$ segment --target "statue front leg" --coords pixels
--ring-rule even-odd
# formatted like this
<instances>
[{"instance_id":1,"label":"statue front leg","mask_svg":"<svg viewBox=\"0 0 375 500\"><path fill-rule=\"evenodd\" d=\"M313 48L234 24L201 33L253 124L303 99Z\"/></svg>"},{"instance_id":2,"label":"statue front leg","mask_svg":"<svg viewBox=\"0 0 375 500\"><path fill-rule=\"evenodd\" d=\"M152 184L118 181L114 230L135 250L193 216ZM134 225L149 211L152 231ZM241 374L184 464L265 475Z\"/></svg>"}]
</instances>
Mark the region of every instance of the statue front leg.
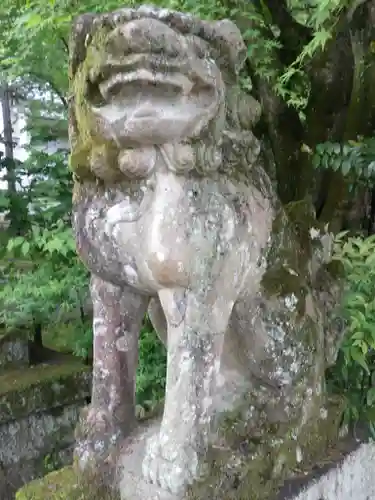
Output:
<instances>
[{"instance_id":1,"label":"statue front leg","mask_svg":"<svg viewBox=\"0 0 375 500\"><path fill-rule=\"evenodd\" d=\"M210 293L199 293L171 290L163 290L159 295L168 325L168 356L166 393L164 413L159 434L149 440L143 464L143 474L146 479L175 494L180 493L200 475L200 460L207 449L211 421L214 413L213 400L225 334L234 302L225 300Z\"/></svg>"},{"instance_id":2,"label":"statue front leg","mask_svg":"<svg viewBox=\"0 0 375 500\"><path fill-rule=\"evenodd\" d=\"M80 467L84 469L89 462L102 463L116 447L119 442L131 432L135 422L135 382L138 357L138 339L144 315L147 309L148 297L143 296L126 287L119 287L106 282L93 275L90 286L93 305L93 312L94 356L91 405L84 413L77 431L77 441L75 453Z\"/></svg>"}]
</instances>

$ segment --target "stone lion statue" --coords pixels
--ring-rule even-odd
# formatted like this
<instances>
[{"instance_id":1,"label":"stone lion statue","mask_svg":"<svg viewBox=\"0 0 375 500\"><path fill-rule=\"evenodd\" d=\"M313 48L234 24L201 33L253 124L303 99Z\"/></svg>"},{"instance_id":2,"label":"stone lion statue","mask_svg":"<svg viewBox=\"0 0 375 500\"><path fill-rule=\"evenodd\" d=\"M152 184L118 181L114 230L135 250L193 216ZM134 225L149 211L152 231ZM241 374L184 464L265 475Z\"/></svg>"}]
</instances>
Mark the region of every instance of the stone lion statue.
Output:
<instances>
[{"instance_id":1,"label":"stone lion statue","mask_svg":"<svg viewBox=\"0 0 375 500\"><path fill-rule=\"evenodd\" d=\"M175 495L199 484L199 488L210 486L214 498L231 498L225 488L233 487L236 478L251 477L253 486L260 481L259 470L269 469L270 477L282 478L281 470L294 466L308 434L327 413L324 392L324 370L333 361L341 330L333 327L330 313L337 298L327 263L330 259L329 236L322 230L304 201L286 211L282 208L262 164L261 146L252 131L261 114L259 102L241 90L239 76L247 51L238 28L230 21L207 22L182 13L145 6L135 9L122 9L106 15L82 15L75 21L71 42L70 78L71 84L70 113L71 166L75 174L74 223L78 252L92 274L91 291L94 310L94 354L92 402L84 418L87 433L78 440L76 452L81 466L122 443L135 429L135 384L139 333L146 311L167 348L167 376L164 411L159 430L148 441L141 466L145 481ZM216 478L229 466L232 472L225 485ZM255 476L248 463L259 464ZM267 462L271 452L272 466Z\"/></svg>"}]
</instances>

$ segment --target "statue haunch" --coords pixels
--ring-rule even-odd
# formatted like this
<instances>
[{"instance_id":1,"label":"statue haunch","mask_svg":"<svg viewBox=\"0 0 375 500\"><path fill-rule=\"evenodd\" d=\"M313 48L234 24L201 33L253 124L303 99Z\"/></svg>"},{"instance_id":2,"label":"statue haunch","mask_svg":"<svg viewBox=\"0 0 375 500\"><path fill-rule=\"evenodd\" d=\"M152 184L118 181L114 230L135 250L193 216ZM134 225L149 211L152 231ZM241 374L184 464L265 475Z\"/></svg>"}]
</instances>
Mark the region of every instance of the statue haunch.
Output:
<instances>
[{"instance_id":1,"label":"statue haunch","mask_svg":"<svg viewBox=\"0 0 375 500\"><path fill-rule=\"evenodd\" d=\"M70 111L71 165L75 173L74 222L78 252L92 274L91 289L94 311L94 357L92 403L86 415L87 434L78 441L76 452L82 466L118 445L133 429L135 418L135 383L138 336L146 311L167 348L167 380L164 411L159 434L149 442L142 466L145 478L172 492L182 491L200 475L208 452L230 444L221 431L224 416L235 413L246 428L246 436L262 434L272 424L293 426L295 441L321 407L324 370L335 356L338 333L328 321L335 294L329 290L325 261L329 259L329 236L322 236L314 217L300 203L293 206L293 222L281 207L262 164L260 144L251 131L260 116L260 104L240 89L238 75L247 53L238 28L230 21L206 22L188 15L149 7L123 9L107 15L83 15L76 20L72 36L70 70L71 88Z\"/></svg>"}]
</instances>

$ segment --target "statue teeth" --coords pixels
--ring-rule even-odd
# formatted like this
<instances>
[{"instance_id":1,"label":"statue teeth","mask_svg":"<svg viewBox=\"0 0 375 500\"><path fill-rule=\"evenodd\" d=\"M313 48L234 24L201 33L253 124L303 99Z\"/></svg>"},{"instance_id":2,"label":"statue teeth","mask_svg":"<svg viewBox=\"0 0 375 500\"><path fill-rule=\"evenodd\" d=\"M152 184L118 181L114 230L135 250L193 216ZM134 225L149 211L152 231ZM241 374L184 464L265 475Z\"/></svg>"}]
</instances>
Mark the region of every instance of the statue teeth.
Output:
<instances>
[{"instance_id":1,"label":"statue teeth","mask_svg":"<svg viewBox=\"0 0 375 500\"><path fill-rule=\"evenodd\" d=\"M116 86L123 83L124 85L135 82L140 83L163 85L170 85L181 91L182 94L186 95L191 91L193 84L189 79L181 74L169 74L158 72L153 72L146 69L139 69L139 70L126 73L118 73L114 75L107 80L99 84L99 89L102 95L105 99L109 98L111 90Z\"/></svg>"}]
</instances>

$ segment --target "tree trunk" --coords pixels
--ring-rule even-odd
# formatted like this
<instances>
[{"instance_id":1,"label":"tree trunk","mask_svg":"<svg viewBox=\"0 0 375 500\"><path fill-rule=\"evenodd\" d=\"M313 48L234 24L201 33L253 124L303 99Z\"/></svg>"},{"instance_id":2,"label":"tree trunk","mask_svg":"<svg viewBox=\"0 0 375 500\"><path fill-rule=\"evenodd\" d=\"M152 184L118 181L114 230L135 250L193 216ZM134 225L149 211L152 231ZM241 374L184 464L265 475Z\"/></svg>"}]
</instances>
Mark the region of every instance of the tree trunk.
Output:
<instances>
[{"instance_id":1,"label":"tree trunk","mask_svg":"<svg viewBox=\"0 0 375 500\"><path fill-rule=\"evenodd\" d=\"M4 82L0 90L1 94L1 105L3 121L3 140L5 152L5 158L3 164L5 166L6 172L7 189L9 202L9 213L8 218L10 222L9 231L12 235L17 234L17 222L16 199L17 195L15 166L14 157L14 152L13 131L11 115L11 98L9 85Z\"/></svg>"},{"instance_id":2,"label":"tree trunk","mask_svg":"<svg viewBox=\"0 0 375 500\"><path fill-rule=\"evenodd\" d=\"M28 216L27 205L19 192L17 192L17 162L14 156L14 142L12 120L12 91L9 85L5 81L0 88L0 95L3 123L3 141L5 149L5 157L1 165L6 169L7 192L9 203L9 212L7 218L9 221L9 226L8 231L11 236L21 235L27 227L27 220Z\"/></svg>"},{"instance_id":3,"label":"tree trunk","mask_svg":"<svg viewBox=\"0 0 375 500\"><path fill-rule=\"evenodd\" d=\"M8 185L8 191L9 195L14 195L16 192L16 182L14 168L14 155L13 132L11 116L11 107L10 90L8 84L4 83L1 89L1 103L3 122L3 141L5 149L5 154L7 174L6 176Z\"/></svg>"},{"instance_id":4,"label":"tree trunk","mask_svg":"<svg viewBox=\"0 0 375 500\"><path fill-rule=\"evenodd\" d=\"M295 110L289 107L274 92L270 83L263 81L249 62L249 73L253 80L255 90L263 108L263 133L269 137L276 166L277 187L281 200L285 203L311 195L316 202L316 207L322 221L329 222L334 231L340 230L346 217L346 212L351 209L349 192L346 180L340 172L316 172L313 167L311 157L303 146L307 145L313 151L317 144L328 141L335 142L346 142L359 136L372 135L374 119L375 90L374 81L375 67L371 42L375 37L375 0L357 2L355 10L345 9L336 25L336 31L324 51L318 51L304 68L311 86L308 105L305 110L306 121L302 122ZM273 54L277 66L285 69L301 53L301 48L307 44L312 35L308 28L299 24L290 14L285 0L264 0L264 2L252 2L262 15L262 5L266 5L271 16L273 25L279 26L282 48Z\"/></svg>"}]
</instances>

